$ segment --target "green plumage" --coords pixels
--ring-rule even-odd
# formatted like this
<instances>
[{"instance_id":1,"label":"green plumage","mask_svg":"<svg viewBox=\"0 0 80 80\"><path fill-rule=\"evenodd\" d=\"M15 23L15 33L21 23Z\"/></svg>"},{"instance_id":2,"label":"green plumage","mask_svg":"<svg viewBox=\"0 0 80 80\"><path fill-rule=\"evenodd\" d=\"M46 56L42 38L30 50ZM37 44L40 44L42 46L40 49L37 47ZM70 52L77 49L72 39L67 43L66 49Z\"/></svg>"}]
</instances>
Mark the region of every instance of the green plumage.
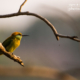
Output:
<instances>
[{"instance_id":1,"label":"green plumage","mask_svg":"<svg viewBox=\"0 0 80 80\"><path fill-rule=\"evenodd\" d=\"M13 38L13 39L9 37L9 38L2 43L5 48L8 52L13 52L20 44L20 40L19 40L15 38Z\"/></svg>"},{"instance_id":2,"label":"green plumage","mask_svg":"<svg viewBox=\"0 0 80 80\"><path fill-rule=\"evenodd\" d=\"M12 53L20 44L20 43L22 36L23 35L20 35L16 34L16 36L13 32L13 35L12 35L5 40L2 44L5 48L6 50L7 51ZM3 54L1 53L0 53L1 56ZM19 34L20 34L20 33L19 32Z\"/></svg>"}]
</instances>

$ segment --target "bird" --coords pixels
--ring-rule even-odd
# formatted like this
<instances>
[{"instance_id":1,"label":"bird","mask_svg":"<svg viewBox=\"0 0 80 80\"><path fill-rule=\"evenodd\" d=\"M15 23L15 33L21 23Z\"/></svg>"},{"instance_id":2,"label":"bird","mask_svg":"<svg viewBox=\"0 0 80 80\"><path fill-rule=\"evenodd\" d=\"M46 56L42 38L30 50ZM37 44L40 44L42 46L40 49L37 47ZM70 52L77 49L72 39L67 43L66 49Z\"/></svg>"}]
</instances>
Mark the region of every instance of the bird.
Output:
<instances>
[{"instance_id":1,"label":"bird","mask_svg":"<svg viewBox=\"0 0 80 80\"><path fill-rule=\"evenodd\" d=\"M20 45L21 40L23 36L30 36L28 35L21 35L23 34L19 32L16 32L12 33L10 37L8 37L5 41L4 40L2 44L6 50L7 51L13 53L15 49L19 47ZM1 53L0 53L1 56L3 54Z\"/></svg>"}]
</instances>

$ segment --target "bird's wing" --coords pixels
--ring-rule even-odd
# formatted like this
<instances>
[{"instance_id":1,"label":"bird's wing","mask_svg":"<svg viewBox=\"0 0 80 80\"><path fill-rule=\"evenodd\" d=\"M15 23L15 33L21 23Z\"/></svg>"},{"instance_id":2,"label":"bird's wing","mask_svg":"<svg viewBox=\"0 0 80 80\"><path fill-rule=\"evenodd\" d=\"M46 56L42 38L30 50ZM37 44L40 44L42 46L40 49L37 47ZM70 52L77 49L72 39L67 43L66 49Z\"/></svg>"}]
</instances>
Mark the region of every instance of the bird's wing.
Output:
<instances>
[{"instance_id":1,"label":"bird's wing","mask_svg":"<svg viewBox=\"0 0 80 80\"><path fill-rule=\"evenodd\" d=\"M12 41L11 37L10 37L6 39L2 44L5 48L9 45Z\"/></svg>"}]
</instances>

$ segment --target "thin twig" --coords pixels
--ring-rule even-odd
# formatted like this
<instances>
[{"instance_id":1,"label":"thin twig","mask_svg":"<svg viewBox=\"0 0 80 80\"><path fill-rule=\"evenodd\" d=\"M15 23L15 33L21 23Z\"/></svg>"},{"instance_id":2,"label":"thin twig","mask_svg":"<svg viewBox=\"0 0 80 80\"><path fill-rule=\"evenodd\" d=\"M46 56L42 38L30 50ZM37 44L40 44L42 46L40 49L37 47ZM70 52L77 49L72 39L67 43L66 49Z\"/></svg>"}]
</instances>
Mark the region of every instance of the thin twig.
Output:
<instances>
[{"instance_id":1,"label":"thin twig","mask_svg":"<svg viewBox=\"0 0 80 80\"><path fill-rule=\"evenodd\" d=\"M59 34L55 34L62 38L68 38L78 42L80 42L80 38L79 40L77 36L70 36Z\"/></svg>"},{"instance_id":2,"label":"thin twig","mask_svg":"<svg viewBox=\"0 0 80 80\"><path fill-rule=\"evenodd\" d=\"M24 5L27 1L28 0L25 0L21 5L19 9L18 13L22 11L21 10Z\"/></svg>"},{"instance_id":3,"label":"thin twig","mask_svg":"<svg viewBox=\"0 0 80 80\"><path fill-rule=\"evenodd\" d=\"M0 53L2 53L9 58L17 62L21 65L24 66L24 64L21 59L12 53L6 51L1 42L0 45Z\"/></svg>"}]
</instances>

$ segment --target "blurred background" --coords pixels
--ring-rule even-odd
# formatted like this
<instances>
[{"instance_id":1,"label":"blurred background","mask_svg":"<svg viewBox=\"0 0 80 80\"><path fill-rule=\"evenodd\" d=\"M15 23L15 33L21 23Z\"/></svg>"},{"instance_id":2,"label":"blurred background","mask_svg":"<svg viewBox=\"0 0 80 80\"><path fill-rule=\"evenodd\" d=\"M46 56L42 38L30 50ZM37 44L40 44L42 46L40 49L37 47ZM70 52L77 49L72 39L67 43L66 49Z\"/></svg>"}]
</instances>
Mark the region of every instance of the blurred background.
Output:
<instances>
[{"instance_id":1,"label":"blurred background","mask_svg":"<svg viewBox=\"0 0 80 80\"><path fill-rule=\"evenodd\" d=\"M19 16L7 18L0 18L0 42L2 42L14 32L19 31L17 32L21 32L23 34L27 34L30 36L28 37L24 37L22 38L20 47L15 50L14 53L15 54L21 57L25 65L25 67L24 68L17 63L11 60L5 56L4 55L0 56L0 72L1 70L0 77L1 78L0 80L7 80L5 79L12 80L27 80L25 79L32 80L57 80L57 77L58 73L65 73L77 79L80 79L80 46L79 42L74 41L66 38L61 38L59 39L61 40L57 41L51 29L46 23L39 19L33 16L29 16L23 15L25 16ZM22 12L27 11L35 13L40 15L47 19L54 25L58 32L59 33L65 35L77 36L80 38L80 15L80 0L28 0L22 9ZM22 4L24 0L0 0L0 15L15 13L19 10L20 5ZM65 80L69 80L69 79L62 79ZM75 79L71 79L70 80L74 80ZM68 77L69 76L65 77L68 78Z\"/></svg>"}]
</instances>

